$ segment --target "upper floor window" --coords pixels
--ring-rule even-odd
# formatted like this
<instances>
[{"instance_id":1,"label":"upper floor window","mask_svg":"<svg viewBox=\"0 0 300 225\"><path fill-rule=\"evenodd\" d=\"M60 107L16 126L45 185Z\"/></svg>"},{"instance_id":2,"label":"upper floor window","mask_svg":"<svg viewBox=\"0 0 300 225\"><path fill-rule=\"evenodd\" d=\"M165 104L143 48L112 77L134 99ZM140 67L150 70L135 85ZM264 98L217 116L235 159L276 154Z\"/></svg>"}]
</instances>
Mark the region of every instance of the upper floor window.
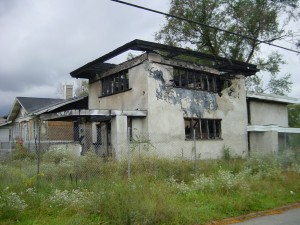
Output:
<instances>
[{"instance_id":1,"label":"upper floor window","mask_svg":"<svg viewBox=\"0 0 300 225\"><path fill-rule=\"evenodd\" d=\"M195 138L205 140L210 139L220 139L221 137L221 119L209 119L189 118L184 118L185 128L185 136L187 140L192 139L194 138L194 129L195 131Z\"/></svg>"},{"instance_id":2,"label":"upper floor window","mask_svg":"<svg viewBox=\"0 0 300 225\"><path fill-rule=\"evenodd\" d=\"M174 86L177 87L181 87L206 91L213 92L218 92L222 91L223 87L224 81L222 81L218 75L212 74L206 72L193 70L184 68L174 67L173 70L173 78Z\"/></svg>"},{"instance_id":3,"label":"upper floor window","mask_svg":"<svg viewBox=\"0 0 300 225\"><path fill-rule=\"evenodd\" d=\"M124 70L117 73L101 79L102 85L102 96L105 96L121 92L125 91L129 89L129 85L128 70Z\"/></svg>"}]
</instances>

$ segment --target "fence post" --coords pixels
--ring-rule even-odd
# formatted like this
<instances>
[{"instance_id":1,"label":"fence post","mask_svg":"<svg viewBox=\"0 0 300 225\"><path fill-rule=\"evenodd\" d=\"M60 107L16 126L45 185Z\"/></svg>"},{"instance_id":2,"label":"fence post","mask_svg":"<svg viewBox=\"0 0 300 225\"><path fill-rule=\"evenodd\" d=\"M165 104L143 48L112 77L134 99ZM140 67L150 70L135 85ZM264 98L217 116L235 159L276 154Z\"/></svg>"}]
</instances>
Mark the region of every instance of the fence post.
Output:
<instances>
[{"instance_id":1,"label":"fence post","mask_svg":"<svg viewBox=\"0 0 300 225\"><path fill-rule=\"evenodd\" d=\"M197 164L196 166L197 162L197 158L196 145L196 135L195 128L193 129L193 133L194 147L194 172L196 175Z\"/></svg>"},{"instance_id":2,"label":"fence post","mask_svg":"<svg viewBox=\"0 0 300 225\"><path fill-rule=\"evenodd\" d=\"M127 138L128 154L128 180L130 179L131 173L130 175L131 171L131 164L130 166L131 162L131 156L130 141L130 133L131 131L129 126L127 129Z\"/></svg>"},{"instance_id":3,"label":"fence post","mask_svg":"<svg viewBox=\"0 0 300 225\"><path fill-rule=\"evenodd\" d=\"M34 137L35 141L35 145L37 157L37 191L39 187L39 182L40 166L40 120L37 116L34 120L35 120Z\"/></svg>"}]
</instances>

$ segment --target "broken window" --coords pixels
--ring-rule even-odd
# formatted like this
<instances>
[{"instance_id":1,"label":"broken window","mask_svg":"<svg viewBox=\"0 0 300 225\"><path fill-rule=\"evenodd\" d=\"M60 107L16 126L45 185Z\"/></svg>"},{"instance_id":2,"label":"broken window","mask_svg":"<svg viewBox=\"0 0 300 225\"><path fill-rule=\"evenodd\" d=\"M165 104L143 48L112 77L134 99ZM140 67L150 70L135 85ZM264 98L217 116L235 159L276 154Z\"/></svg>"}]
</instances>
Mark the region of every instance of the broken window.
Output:
<instances>
[{"instance_id":1,"label":"broken window","mask_svg":"<svg viewBox=\"0 0 300 225\"><path fill-rule=\"evenodd\" d=\"M223 79L218 75L212 74L207 72L188 69L184 68L174 67L173 70L173 82L175 87L180 87L184 88L201 90L205 91L214 92L220 92L224 89L224 84L227 80Z\"/></svg>"},{"instance_id":2,"label":"broken window","mask_svg":"<svg viewBox=\"0 0 300 225\"><path fill-rule=\"evenodd\" d=\"M206 140L211 139L220 139L221 137L221 119L209 119L189 118L184 118L185 128L185 138L188 140L192 140L194 137L194 129L195 131L195 138L198 139Z\"/></svg>"},{"instance_id":3,"label":"broken window","mask_svg":"<svg viewBox=\"0 0 300 225\"><path fill-rule=\"evenodd\" d=\"M117 73L101 79L102 87L102 96L105 96L113 94L118 93L125 91L129 89L129 85L128 70L124 70L122 71Z\"/></svg>"}]
</instances>

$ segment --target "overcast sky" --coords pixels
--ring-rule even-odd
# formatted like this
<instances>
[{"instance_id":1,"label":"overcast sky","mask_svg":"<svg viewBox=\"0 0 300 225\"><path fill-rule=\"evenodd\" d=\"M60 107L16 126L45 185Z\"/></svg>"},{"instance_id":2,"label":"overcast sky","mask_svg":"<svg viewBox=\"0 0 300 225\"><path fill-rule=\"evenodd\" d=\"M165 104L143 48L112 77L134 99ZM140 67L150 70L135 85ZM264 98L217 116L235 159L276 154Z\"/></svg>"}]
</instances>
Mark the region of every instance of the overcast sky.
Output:
<instances>
[{"instance_id":1,"label":"overcast sky","mask_svg":"<svg viewBox=\"0 0 300 225\"><path fill-rule=\"evenodd\" d=\"M65 83L69 84L76 81L68 75L73 70L134 39L140 39L154 42L154 34L163 23L163 16L127 6L107 0L0 0L0 102L0 115L8 114L16 97L42 97L57 98L59 85ZM285 67L283 73L291 72L294 84L291 96L300 98L300 76L299 72L300 56L293 53L283 52L288 63ZM168 0L127 0L129 2L166 12L168 8Z\"/></svg>"}]
</instances>

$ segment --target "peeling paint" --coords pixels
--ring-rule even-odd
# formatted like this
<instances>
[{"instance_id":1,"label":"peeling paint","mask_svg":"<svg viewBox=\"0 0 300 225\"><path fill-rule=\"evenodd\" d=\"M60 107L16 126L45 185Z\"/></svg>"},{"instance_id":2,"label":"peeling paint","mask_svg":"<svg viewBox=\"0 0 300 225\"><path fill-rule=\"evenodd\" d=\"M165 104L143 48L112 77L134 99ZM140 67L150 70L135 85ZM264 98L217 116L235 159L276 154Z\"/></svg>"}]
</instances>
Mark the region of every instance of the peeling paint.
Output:
<instances>
[{"instance_id":1,"label":"peeling paint","mask_svg":"<svg viewBox=\"0 0 300 225\"><path fill-rule=\"evenodd\" d=\"M183 111L186 116L202 117L205 111L210 110L215 111L218 107L215 93L213 93L197 90L192 90L181 88L175 88L172 86L165 84L167 83L164 77L163 71L159 70L149 69L149 75L153 78L159 82L158 86L156 89L156 98L167 102L174 105L180 105L181 110Z\"/></svg>"}]
</instances>

